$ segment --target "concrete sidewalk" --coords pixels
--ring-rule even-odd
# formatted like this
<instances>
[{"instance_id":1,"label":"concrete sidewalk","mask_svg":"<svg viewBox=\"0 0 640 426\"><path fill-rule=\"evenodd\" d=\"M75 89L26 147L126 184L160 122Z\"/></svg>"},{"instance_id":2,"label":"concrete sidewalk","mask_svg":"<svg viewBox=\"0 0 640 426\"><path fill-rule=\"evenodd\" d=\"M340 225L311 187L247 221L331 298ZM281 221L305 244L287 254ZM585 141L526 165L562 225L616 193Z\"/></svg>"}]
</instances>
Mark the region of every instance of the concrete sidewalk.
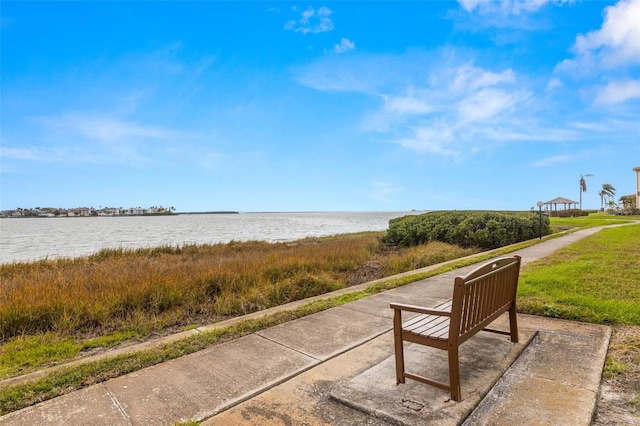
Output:
<instances>
[{"instance_id":1,"label":"concrete sidewalk","mask_svg":"<svg viewBox=\"0 0 640 426\"><path fill-rule=\"evenodd\" d=\"M610 335L609 327L519 315L520 343L512 345L507 338L481 332L461 347L463 402L449 402L447 392L415 382L396 386L393 357L391 300L433 307L451 297L453 278L475 269L474 265L424 280L274 327L124 376L0 417L0 425L86 424L123 425L171 424L192 419L208 425L251 424L324 424L331 425L444 424L556 424L589 425L593 413ZM514 253L522 256L523 265L600 230L591 228L549 240ZM407 359L416 368L429 369L430 374L447 374L444 352L409 344L406 350Z\"/></svg>"}]
</instances>

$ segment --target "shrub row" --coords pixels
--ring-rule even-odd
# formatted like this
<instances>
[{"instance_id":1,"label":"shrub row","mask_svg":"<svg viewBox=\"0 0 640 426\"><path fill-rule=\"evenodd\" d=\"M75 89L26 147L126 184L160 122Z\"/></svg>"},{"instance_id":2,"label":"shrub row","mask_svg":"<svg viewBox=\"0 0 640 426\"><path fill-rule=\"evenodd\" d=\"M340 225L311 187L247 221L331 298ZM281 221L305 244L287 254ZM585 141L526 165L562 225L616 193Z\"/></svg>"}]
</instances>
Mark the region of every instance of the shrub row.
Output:
<instances>
[{"instance_id":1,"label":"shrub row","mask_svg":"<svg viewBox=\"0 0 640 426\"><path fill-rule=\"evenodd\" d=\"M540 227L540 215L529 212L456 211L439 211L416 215L406 216L390 220L389 227L384 239L387 244L407 247L437 241L458 245L462 247L477 247L483 249L492 249L535 238L550 233L549 218L542 216L542 231Z\"/></svg>"},{"instance_id":2,"label":"shrub row","mask_svg":"<svg viewBox=\"0 0 640 426\"><path fill-rule=\"evenodd\" d=\"M562 217L560 218L572 217L589 216L590 213L597 213L597 210L591 210L569 209L563 210L552 210L548 212L545 212L545 214L548 214L552 217Z\"/></svg>"}]
</instances>

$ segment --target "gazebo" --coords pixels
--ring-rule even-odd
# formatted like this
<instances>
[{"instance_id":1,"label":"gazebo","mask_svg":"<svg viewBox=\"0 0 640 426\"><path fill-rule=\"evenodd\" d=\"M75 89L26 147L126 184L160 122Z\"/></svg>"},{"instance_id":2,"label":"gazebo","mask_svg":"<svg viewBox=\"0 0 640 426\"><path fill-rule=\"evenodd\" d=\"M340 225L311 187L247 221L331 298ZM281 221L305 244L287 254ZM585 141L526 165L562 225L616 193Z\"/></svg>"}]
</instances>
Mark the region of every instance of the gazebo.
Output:
<instances>
[{"instance_id":1,"label":"gazebo","mask_svg":"<svg viewBox=\"0 0 640 426\"><path fill-rule=\"evenodd\" d=\"M558 211L558 205L563 205L563 210L567 210L568 208L573 209L577 209L579 202L562 197L558 197L554 199L546 202L544 202L545 210L550 211ZM573 207L570 206L573 205Z\"/></svg>"}]
</instances>

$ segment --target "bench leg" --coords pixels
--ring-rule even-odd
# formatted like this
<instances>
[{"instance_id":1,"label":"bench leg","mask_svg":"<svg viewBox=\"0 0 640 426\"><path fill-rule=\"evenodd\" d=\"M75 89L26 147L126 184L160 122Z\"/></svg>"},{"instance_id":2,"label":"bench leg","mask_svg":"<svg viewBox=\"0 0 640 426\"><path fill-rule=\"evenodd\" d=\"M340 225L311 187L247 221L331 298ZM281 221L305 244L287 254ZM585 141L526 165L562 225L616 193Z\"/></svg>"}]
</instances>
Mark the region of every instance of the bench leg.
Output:
<instances>
[{"instance_id":1,"label":"bench leg","mask_svg":"<svg viewBox=\"0 0 640 426\"><path fill-rule=\"evenodd\" d=\"M459 402L462 400L461 395L460 376L459 359L459 352L457 346L453 347L450 346L448 350L449 365L450 387L451 399L454 401Z\"/></svg>"},{"instance_id":2,"label":"bench leg","mask_svg":"<svg viewBox=\"0 0 640 426\"><path fill-rule=\"evenodd\" d=\"M518 333L518 329L516 313L516 309L515 302L509 310L510 330L511 342L516 343L519 341Z\"/></svg>"},{"instance_id":3,"label":"bench leg","mask_svg":"<svg viewBox=\"0 0 640 426\"><path fill-rule=\"evenodd\" d=\"M405 383L404 369L404 357L402 335L402 324L401 313L399 310L395 310L394 315L394 338L395 354L396 374L397 384Z\"/></svg>"}]
</instances>

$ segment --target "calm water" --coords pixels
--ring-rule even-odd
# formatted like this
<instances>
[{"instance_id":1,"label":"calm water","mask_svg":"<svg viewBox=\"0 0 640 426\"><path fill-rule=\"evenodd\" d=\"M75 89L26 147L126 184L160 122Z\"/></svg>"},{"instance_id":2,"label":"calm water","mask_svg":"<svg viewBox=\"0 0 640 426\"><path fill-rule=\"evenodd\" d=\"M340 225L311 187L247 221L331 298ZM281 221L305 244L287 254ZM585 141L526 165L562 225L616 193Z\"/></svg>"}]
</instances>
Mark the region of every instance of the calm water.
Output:
<instances>
[{"instance_id":1,"label":"calm water","mask_svg":"<svg viewBox=\"0 0 640 426\"><path fill-rule=\"evenodd\" d=\"M0 219L0 262L27 261L46 258L75 257L91 254L105 248L134 248L190 244L225 243L233 240L237 241L260 240L273 242L288 241L311 236L320 236L367 231L378 231L388 229L388 220L413 212L320 212L316 213L254 213L232 214L200 214L163 216L60 218Z\"/></svg>"}]
</instances>

